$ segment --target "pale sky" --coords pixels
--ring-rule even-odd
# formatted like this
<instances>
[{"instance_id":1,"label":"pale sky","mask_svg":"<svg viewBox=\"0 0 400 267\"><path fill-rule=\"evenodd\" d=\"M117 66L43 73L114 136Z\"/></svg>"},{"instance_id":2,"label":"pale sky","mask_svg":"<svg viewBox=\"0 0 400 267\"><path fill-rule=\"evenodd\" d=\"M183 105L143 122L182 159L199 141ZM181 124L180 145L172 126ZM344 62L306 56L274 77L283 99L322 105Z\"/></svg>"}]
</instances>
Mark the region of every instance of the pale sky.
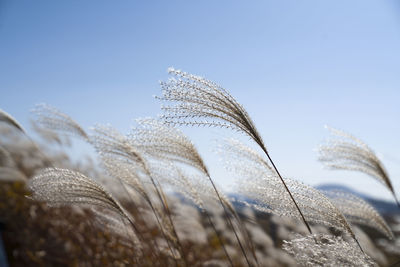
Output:
<instances>
[{"instance_id":1,"label":"pale sky","mask_svg":"<svg viewBox=\"0 0 400 267\"><path fill-rule=\"evenodd\" d=\"M247 109L263 137L273 159L283 175L313 185L336 182L376 197L391 199L390 193L372 178L355 173L323 170L314 150L329 134L324 128L325 124L350 132L364 141L378 153L391 175L396 190L400 195L400 74L400 5L398 1L332 1L80 1L14 1L2 0L0 6L0 106L27 127L31 109L37 103L47 103L65 112L87 128L97 123L110 123L126 134L136 118L160 114L159 103L151 96L160 94L158 81L167 79L166 69L171 66L206 77L222 85ZM213 140L225 136L239 137L237 133L206 129L184 129L198 147L216 180L223 186L231 183L230 175L226 173L212 151Z\"/></svg>"}]
</instances>

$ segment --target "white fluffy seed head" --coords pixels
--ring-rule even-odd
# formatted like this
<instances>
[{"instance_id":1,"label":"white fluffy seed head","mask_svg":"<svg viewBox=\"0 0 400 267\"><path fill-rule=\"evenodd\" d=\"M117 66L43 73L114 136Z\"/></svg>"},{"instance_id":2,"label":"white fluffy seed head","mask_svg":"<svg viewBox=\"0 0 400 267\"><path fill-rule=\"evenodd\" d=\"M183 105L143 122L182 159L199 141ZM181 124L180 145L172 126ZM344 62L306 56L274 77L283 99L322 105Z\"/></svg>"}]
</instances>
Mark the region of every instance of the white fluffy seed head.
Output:
<instances>
[{"instance_id":1,"label":"white fluffy seed head","mask_svg":"<svg viewBox=\"0 0 400 267\"><path fill-rule=\"evenodd\" d=\"M244 133L251 137L258 145L265 149L265 145L254 124L247 112L224 88L213 82L202 77L190 74L170 67L167 71L174 77L165 82L161 82L162 96L157 98L170 104L162 107L164 114L162 118L166 123L174 125L209 126L228 128Z\"/></svg>"},{"instance_id":2,"label":"white fluffy seed head","mask_svg":"<svg viewBox=\"0 0 400 267\"><path fill-rule=\"evenodd\" d=\"M288 241L284 240L283 249L295 258L296 262L301 266L378 266L373 260L359 249L353 240L344 240L343 237L324 234L319 234L315 235L310 235L306 236L296 235L294 239Z\"/></svg>"},{"instance_id":3,"label":"white fluffy seed head","mask_svg":"<svg viewBox=\"0 0 400 267\"><path fill-rule=\"evenodd\" d=\"M79 124L66 114L61 112L57 109L46 104L39 104L31 111L36 117L36 122L41 126L49 129L58 131L76 136L82 138L87 141L88 139L88 135Z\"/></svg>"},{"instance_id":4,"label":"white fluffy seed head","mask_svg":"<svg viewBox=\"0 0 400 267\"><path fill-rule=\"evenodd\" d=\"M372 149L359 139L347 133L333 128L327 127L333 135L334 137L319 147L319 160L327 167L331 169L357 171L362 172L374 178L386 186L392 193L397 200L392 184L385 168Z\"/></svg>"},{"instance_id":5,"label":"white fluffy seed head","mask_svg":"<svg viewBox=\"0 0 400 267\"><path fill-rule=\"evenodd\" d=\"M66 169L54 168L48 168L32 178L29 182L29 187L32 192L34 199L48 203L50 205L67 205L74 204L88 206L96 206L108 209L118 213L127 219L133 222L132 218L128 214L123 208L118 201L99 184L90 178L78 172Z\"/></svg>"}]
</instances>

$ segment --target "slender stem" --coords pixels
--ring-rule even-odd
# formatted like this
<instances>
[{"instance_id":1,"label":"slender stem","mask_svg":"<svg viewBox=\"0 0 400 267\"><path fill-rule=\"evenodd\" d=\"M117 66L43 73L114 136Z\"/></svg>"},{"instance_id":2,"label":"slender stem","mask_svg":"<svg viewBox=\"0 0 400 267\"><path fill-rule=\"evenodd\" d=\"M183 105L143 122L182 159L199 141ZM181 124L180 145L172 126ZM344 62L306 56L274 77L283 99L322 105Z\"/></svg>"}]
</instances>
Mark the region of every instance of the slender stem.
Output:
<instances>
[{"instance_id":1,"label":"slender stem","mask_svg":"<svg viewBox=\"0 0 400 267\"><path fill-rule=\"evenodd\" d=\"M279 172L275 165L266 149L262 145L262 149L268 158L277 174L283 184L285 188L300 214L302 219L308 230L311 235L312 233L312 231L310 226L306 220L296 201L293 196L286 184Z\"/></svg>"},{"instance_id":2,"label":"slender stem","mask_svg":"<svg viewBox=\"0 0 400 267\"><path fill-rule=\"evenodd\" d=\"M232 261L228 253L220 235L217 230L215 225L212 220L210 215L207 211L202 209L202 212L205 213L208 219L208 220L217 236L218 240L221 245L226 256L229 262L231 267L233 267L234 266Z\"/></svg>"},{"instance_id":3,"label":"slender stem","mask_svg":"<svg viewBox=\"0 0 400 267\"><path fill-rule=\"evenodd\" d=\"M129 193L127 187L126 189L126 184L119 179L118 180L123 188L125 192L129 197L135 209L136 213L138 213L138 210L134 202L132 195ZM156 248L158 256L159 255L161 255L161 253L159 247L156 243L154 239L152 239L153 246ZM134 230L140 234L142 234L138 232L139 230L134 226L132 227L136 228ZM144 241L144 238L143 239Z\"/></svg>"},{"instance_id":4,"label":"slender stem","mask_svg":"<svg viewBox=\"0 0 400 267\"><path fill-rule=\"evenodd\" d=\"M168 248L169 248L174 259L176 266L179 266L177 261L176 258L175 253L172 247L171 246L170 242L165 233L159 218L156 210L155 209L155 208L150 200L151 199L146 199L152 210L156 218L157 222L158 225L165 240L166 240Z\"/></svg>"},{"instance_id":5,"label":"slender stem","mask_svg":"<svg viewBox=\"0 0 400 267\"><path fill-rule=\"evenodd\" d=\"M183 247L177 234L175 225L172 219L171 212L169 208L167 200L161 186L159 186L159 188L162 198L164 204L163 205L165 209L170 222L172 227L173 232L176 238L178 246L179 246L185 265L185 266L189 265L187 263L186 256L183 250Z\"/></svg>"},{"instance_id":6,"label":"slender stem","mask_svg":"<svg viewBox=\"0 0 400 267\"><path fill-rule=\"evenodd\" d=\"M183 248L180 242L172 220L171 215L165 201L162 196L160 191L155 181L151 175L149 171L148 174L154 188L155 188L157 195L160 200L164 210L165 211L170 222L173 230L173 232L177 240L178 245L181 253L181 255L185 263L185 266L187 266L187 264L185 256L183 252Z\"/></svg>"},{"instance_id":7,"label":"slender stem","mask_svg":"<svg viewBox=\"0 0 400 267\"><path fill-rule=\"evenodd\" d=\"M363 254L366 255L366 254L361 246L361 245L355 236L354 238L358 246Z\"/></svg>"},{"instance_id":8,"label":"slender stem","mask_svg":"<svg viewBox=\"0 0 400 267\"><path fill-rule=\"evenodd\" d=\"M286 190L289 194L292 200L300 214L302 219L308 230L311 235L312 233L312 231L310 226L306 220L298 205L283 179L267 151L264 146L261 146L262 149L268 158L272 165L274 169L278 175ZM365 253L359 242L355 236L354 237L354 238L356 242L362 253L366 254ZM399 203L397 200L396 195L395 197L396 201L400 207Z\"/></svg>"},{"instance_id":9,"label":"slender stem","mask_svg":"<svg viewBox=\"0 0 400 267\"><path fill-rule=\"evenodd\" d=\"M213 181L210 176L211 175L207 175L221 204L224 210L224 213L227 220L229 224L232 229L235 236L237 240L243 255L244 255L245 258L248 265L248 266L252 266L249 260L242 244L238 236L236 231L230 218L227 210L217 189Z\"/></svg>"},{"instance_id":10,"label":"slender stem","mask_svg":"<svg viewBox=\"0 0 400 267\"><path fill-rule=\"evenodd\" d=\"M249 247L250 247L252 253L254 258L257 265L258 267L259 265L259 264L255 251L254 245L250 237L250 235L244 224L240 218L238 214L234 209L232 212L238 222L241 229L243 235L244 235Z\"/></svg>"}]
</instances>

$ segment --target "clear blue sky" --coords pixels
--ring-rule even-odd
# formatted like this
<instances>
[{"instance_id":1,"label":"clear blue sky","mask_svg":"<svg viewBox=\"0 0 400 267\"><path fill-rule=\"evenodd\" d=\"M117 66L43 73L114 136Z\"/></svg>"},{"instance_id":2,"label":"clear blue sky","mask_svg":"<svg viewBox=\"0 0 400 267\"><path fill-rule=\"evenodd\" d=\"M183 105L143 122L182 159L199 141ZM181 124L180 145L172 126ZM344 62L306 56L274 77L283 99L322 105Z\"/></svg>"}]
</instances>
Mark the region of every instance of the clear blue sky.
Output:
<instances>
[{"instance_id":1,"label":"clear blue sky","mask_svg":"<svg viewBox=\"0 0 400 267\"><path fill-rule=\"evenodd\" d=\"M204 76L221 84L246 107L259 129L276 163L284 175L315 185L321 183L336 181L375 196L391 199L389 192L377 182L362 175L321 169L313 150L329 134L322 126L327 124L350 132L367 142L382 158L394 182L396 191L400 194L400 5L398 1L316 1L65 1L21 1L1 0L0 5L0 107L14 116L27 127L30 109L37 103L46 102L69 114L86 128L96 123L110 123L123 132L127 132L136 117L159 115L159 103L151 97L159 93L158 81L167 79L166 69L170 66ZM187 130L197 145L216 178L223 184L228 183L230 179L215 161L216 157L211 153L212 139L218 137L217 130Z\"/></svg>"}]
</instances>

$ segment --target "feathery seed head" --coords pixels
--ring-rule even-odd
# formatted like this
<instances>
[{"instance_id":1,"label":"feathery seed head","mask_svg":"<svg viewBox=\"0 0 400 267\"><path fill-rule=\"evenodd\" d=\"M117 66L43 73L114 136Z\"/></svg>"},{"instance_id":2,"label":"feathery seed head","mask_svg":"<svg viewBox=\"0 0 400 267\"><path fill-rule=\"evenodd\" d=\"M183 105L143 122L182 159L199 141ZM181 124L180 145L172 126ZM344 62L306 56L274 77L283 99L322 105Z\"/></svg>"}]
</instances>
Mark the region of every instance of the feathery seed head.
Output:
<instances>
[{"instance_id":1,"label":"feathery seed head","mask_svg":"<svg viewBox=\"0 0 400 267\"><path fill-rule=\"evenodd\" d=\"M145 170L145 163L143 158L137 149L129 140L126 136L120 133L115 129L110 126L97 125L93 128L94 134L90 136L90 141L99 153L103 155L109 155L113 157L119 158L129 162Z\"/></svg>"},{"instance_id":2,"label":"feathery seed head","mask_svg":"<svg viewBox=\"0 0 400 267\"><path fill-rule=\"evenodd\" d=\"M131 143L147 156L161 160L183 163L191 166L208 175L208 170L193 143L178 129L153 119L142 119L138 121L139 126L133 129L129 139Z\"/></svg>"},{"instance_id":3,"label":"feathery seed head","mask_svg":"<svg viewBox=\"0 0 400 267\"><path fill-rule=\"evenodd\" d=\"M25 133L25 131L22 126L18 123L16 119L15 119L9 114L1 109L0 110L0 122L4 122L9 124L16 128L22 132Z\"/></svg>"},{"instance_id":4,"label":"feathery seed head","mask_svg":"<svg viewBox=\"0 0 400 267\"><path fill-rule=\"evenodd\" d=\"M283 186L280 179L269 164L255 151L236 140L230 140L227 141L222 151L231 155L228 168L234 172L237 177L240 192L250 199L250 201L243 201L245 204L263 212L275 213L281 216L286 216L301 220L300 214L286 190ZM321 193L317 190L294 180L285 178L286 184L296 202L308 221L333 227L344 232L349 234L354 237L354 234L341 212Z\"/></svg>"},{"instance_id":5,"label":"feathery seed head","mask_svg":"<svg viewBox=\"0 0 400 267\"><path fill-rule=\"evenodd\" d=\"M132 222L132 220L122 207L117 200L100 185L96 182L88 177L80 173L66 169L54 168L47 168L30 180L29 186L33 194L33 198L34 198L40 201L44 201L51 205L62 205L75 204L102 207L118 213L125 217Z\"/></svg>"},{"instance_id":6,"label":"feathery seed head","mask_svg":"<svg viewBox=\"0 0 400 267\"><path fill-rule=\"evenodd\" d=\"M324 234L319 234L317 235L312 235L304 236L298 235L293 239L288 241L284 240L283 249L291 255L295 257L296 262L301 266L378 266L369 256L359 250L356 243L352 240L347 241L340 237Z\"/></svg>"},{"instance_id":7,"label":"feathery seed head","mask_svg":"<svg viewBox=\"0 0 400 267\"><path fill-rule=\"evenodd\" d=\"M365 225L373 228L384 234L384 235L390 239L394 239L394 234L382 216L368 203L362 199L352 194L346 192L340 191L322 191L333 203L346 217L351 223L355 223Z\"/></svg>"},{"instance_id":8,"label":"feathery seed head","mask_svg":"<svg viewBox=\"0 0 400 267\"><path fill-rule=\"evenodd\" d=\"M169 68L168 72L177 78L171 78L166 82L161 82L162 96L157 98L163 101L171 103L171 105L162 106L164 113L162 117L165 122L169 124L176 125L211 126L233 129L245 133L264 149L265 147L263 141L250 117L246 111L225 89L213 82L198 76L193 75L173 68Z\"/></svg>"},{"instance_id":9,"label":"feathery seed head","mask_svg":"<svg viewBox=\"0 0 400 267\"><path fill-rule=\"evenodd\" d=\"M326 166L332 169L341 170L349 170L362 172L374 178L382 183L391 191L397 202L399 204L394 190L388 174L383 165L374 152L363 142L357 138L347 133L333 128L327 127L336 138L327 141L326 145L321 145L319 149L319 160Z\"/></svg>"},{"instance_id":10,"label":"feathery seed head","mask_svg":"<svg viewBox=\"0 0 400 267\"><path fill-rule=\"evenodd\" d=\"M31 111L37 116L36 122L43 127L59 131L77 136L83 138L84 140L88 140L88 136L81 126L70 117L55 108L45 104L39 104Z\"/></svg>"}]
</instances>

